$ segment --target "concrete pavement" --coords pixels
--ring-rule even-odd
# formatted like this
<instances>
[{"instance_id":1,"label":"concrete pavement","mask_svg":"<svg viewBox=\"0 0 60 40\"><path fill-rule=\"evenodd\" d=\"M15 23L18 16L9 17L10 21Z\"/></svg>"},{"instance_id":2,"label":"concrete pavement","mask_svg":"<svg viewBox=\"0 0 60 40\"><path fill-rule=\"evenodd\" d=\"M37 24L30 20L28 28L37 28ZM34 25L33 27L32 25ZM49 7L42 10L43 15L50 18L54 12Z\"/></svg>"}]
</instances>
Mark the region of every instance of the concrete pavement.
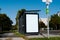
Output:
<instances>
[{"instance_id":1,"label":"concrete pavement","mask_svg":"<svg viewBox=\"0 0 60 40\"><path fill-rule=\"evenodd\" d=\"M14 37L10 38L12 37L9 37L5 38L0 38L0 40L26 40L20 37Z\"/></svg>"},{"instance_id":2,"label":"concrete pavement","mask_svg":"<svg viewBox=\"0 0 60 40\"><path fill-rule=\"evenodd\" d=\"M0 38L0 40L26 40L21 37L17 37L14 33L3 33L5 34L0 34L0 36L3 36L1 37Z\"/></svg>"},{"instance_id":3,"label":"concrete pavement","mask_svg":"<svg viewBox=\"0 0 60 40\"><path fill-rule=\"evenodd\" d=\"M25 37L29 38L42 38L47 37L47 31L45 29L44 31L40 31L40 34L38 35L29 35ZM60 37L60 30L50 30L49 33L49 37Z\"/></svg>"},{"instance_id":4,"label":"concrete pavement","mask_svg":"<svg viewBox=\"0 0 60 40\"><path fill-rule=\"evenodd\" d=\"M40 35L30 35L25 37L30 38L43 38L47 37L47 34L41 34L43 35L38 34ZM50 34L49 37L60 37L60 35L56 35Z\"/></svg>"}]
</instances>

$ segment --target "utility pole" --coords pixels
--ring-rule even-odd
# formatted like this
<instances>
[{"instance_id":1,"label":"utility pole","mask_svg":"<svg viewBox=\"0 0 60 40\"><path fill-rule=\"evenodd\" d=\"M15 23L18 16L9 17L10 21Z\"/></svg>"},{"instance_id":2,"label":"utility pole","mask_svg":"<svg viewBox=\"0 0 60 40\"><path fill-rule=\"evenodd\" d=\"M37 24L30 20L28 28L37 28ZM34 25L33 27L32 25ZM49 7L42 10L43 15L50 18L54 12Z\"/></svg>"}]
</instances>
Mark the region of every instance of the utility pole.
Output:
<instances>
[{"instance_id":1,"label":"utility pole","mask_svg":"<svg viewBox=\"0 0 60 40\"><path fill-rule=\"evenodd\" d=\"M49 5L51 1L52 3L52 0L43 0L41 1L46 3L46 9L47 21L47 36L49 39Z\"/></svg>"}]
</instances>

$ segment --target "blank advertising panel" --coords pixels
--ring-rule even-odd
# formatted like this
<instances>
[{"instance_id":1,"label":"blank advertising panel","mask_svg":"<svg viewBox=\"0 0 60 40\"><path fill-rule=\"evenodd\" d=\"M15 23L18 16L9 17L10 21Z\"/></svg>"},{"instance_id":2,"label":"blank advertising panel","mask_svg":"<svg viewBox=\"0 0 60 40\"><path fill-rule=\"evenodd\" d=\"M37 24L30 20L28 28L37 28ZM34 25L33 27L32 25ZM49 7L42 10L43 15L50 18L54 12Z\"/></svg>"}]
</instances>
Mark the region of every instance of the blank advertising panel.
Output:
<instances>
[{"instance_id":1,"label":"blank advertising panel","mask_svg":"<svg viewBox=\"0 0 60 40\"><path fill-rule=\"evenodd\" d=\"M33 33L31 32L35 33L33 32L38 32L38 15L36 14L26 14L26 32L29 33Z\"/></svg>"}]
</instances>

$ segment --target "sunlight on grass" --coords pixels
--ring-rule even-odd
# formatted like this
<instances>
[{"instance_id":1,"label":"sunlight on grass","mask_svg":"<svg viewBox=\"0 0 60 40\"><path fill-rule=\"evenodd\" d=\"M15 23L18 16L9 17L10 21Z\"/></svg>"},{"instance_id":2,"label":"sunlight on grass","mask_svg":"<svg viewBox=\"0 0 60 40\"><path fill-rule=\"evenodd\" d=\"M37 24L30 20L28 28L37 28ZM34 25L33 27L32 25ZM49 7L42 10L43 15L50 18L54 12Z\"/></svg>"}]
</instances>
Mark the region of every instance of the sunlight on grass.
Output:
<instances>
[{"instance_id":1,"label":"sunlight on grass","mask_svg":"<svg viewBox=\"0 0 60 40\"><path fill-rule=\"evenodd\" d=\"M18 32L14 32L15 35L19 37L22 37L23 39L28 40L28 37L27 39L25 35Z\"/></svg>"},{"instance_id":2,"label":"sunlight on grass","mask_svg":"<svg viewBox=\"0 0 60 40\"><path fill-rule=\"evenodd\" d=\"M60 37L50 37L49 39L47 38L31 38L28 40L60 40Z\"/></svg>"}]
</instances>

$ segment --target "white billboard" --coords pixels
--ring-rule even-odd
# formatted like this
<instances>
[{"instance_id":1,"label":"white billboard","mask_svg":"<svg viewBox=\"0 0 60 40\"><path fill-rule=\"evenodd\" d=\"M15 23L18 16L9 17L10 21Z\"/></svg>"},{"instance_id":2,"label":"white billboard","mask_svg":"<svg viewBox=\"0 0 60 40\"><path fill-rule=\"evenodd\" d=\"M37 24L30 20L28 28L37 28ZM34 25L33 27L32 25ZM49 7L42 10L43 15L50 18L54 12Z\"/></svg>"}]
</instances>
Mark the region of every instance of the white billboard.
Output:
<instances>
[{"instance_id":1,"label":"white billboard","mask_svg":"<svg viewBox=\"0 0 60 40\"><path fill-rule=\"evenodd\" d=\"M29 33L34 32L38 32L38 15L36 14L26 14L26 32Z\"/></svg>"}]
</instances>

